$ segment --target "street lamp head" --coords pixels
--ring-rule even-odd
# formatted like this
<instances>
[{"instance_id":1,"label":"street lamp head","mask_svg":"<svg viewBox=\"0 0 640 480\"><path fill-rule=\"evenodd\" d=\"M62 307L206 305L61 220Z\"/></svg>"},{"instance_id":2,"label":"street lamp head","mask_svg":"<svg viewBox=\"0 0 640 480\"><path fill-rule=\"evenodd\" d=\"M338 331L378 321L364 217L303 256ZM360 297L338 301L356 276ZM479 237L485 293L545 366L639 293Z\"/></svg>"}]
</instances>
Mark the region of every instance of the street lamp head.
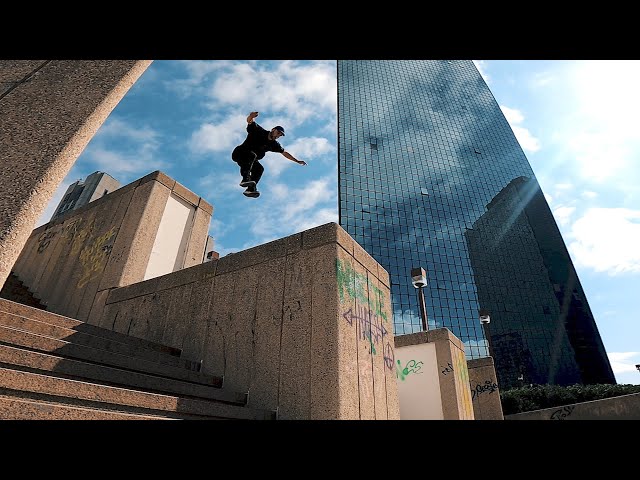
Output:
<instances>
[{"instance_id":1,"label":"street lamp head","mask_svg":"<svg viewBox=\"0 0 640 480\"><path fill-rule=\"evenodd\" d=\"M640 364L636 364L635 366L638 371L640 372Z\"/></svg>"},{"instance_id":2,"label":"street lamp head","mask_svg":"<svg viewBox=\"0 0 640 480\"><path fill-rule=\"evenodd\" d=\"M412 283L415 288L421 288L427 286L426 274L425 270L420 267L416 268L413 268L411 271Z\"/></svg>"},{"instance_id":3,"label":"street lamp head","mask_svg":"<svg viewBox=\"0 0 640 480\"><path fill-rule=\"evenodd\" d=\"M479 313L480 319L481 324L486 324L490 323L490 315L488 310L486 309L480 309Z\"/></svg>"}]
</instances>

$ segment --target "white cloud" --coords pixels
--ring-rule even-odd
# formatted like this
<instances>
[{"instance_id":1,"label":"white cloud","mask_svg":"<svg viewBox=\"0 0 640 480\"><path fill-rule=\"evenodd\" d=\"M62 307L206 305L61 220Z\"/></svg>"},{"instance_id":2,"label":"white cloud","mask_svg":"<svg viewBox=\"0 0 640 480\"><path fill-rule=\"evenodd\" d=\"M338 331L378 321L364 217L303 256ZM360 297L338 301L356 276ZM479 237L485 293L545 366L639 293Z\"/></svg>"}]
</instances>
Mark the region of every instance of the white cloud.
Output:
<instances>
[{"instance_id":1,"label":"white cloud","mask_svg":"<svg viewBox=\"0 0 640 480\"><path fill-rule=\"evenodd\" d=\"M241 249L247 248L330 222L338 222L337 206L336 179L331 175L310 182L298 189L291 189L282 184L276 183L270 185L268 200L254 209L251 230L256 240L248 244L243 245Z\"/></svg>"},{"instance_id":2,"label":"white cloud","mask_svg":"<svg viewBox=\"0 0 640 480\"><path fill-rule=\"evenodd\" d=\"M156 170L162 170L168 168L169 164L160 160L154 160L150 154L144 151L144 147L138 152L124 154L112 151L105 150L97 146L86 153L96 170L104 171L108 173L122 184L126 184L137 174L146 174Z\"/></svg>"},{"instance_id":3,"label":"white cloud","mask_svg":"<svg viewBox=\"0 0 640 480\"><path fill-rule=\"evenodd\" d=\"M632 372L637 370L635 364L640 363L640 352L607 352L613 372L616 374L627 372Z\"/></svg>"},{"instance_id":4,"label":"white cloud","mask_svg":"<svg viewBox=\"0 0 640 480\"><path fill-rule=\"evenodd\" d=\"M500 107L512 129L517 139L523 150L530 152L537 152L540 148L540 142L525 128L518 124L524 121L524 115L519 110L500 105Z\"/></svg>"},{"instance_id":5,"label":"white cloud","mask_svg":"<svg viewBox=\"0 0 640 480\"><path fill-rule=\"evenodd\" d=\"M482 60L474 60L473 62L486 83L489 84L490 80L490 76L486 73L485 68L487 65L486 61Z\"/></svg>"},{"instance_id":6,"label":"white cloud","mask_svg":"<svg viewBox=\"0 0 640 480\"><path fill-rule=\"evenodd\" d=\"M589 199L593 199L597 197L598 195L598 193L597 192L589 191L585 191L580 195L584 198Z\"/></svg>"},{"instance_id":7,"label":"white cloud","mask_svg":"<svg viewBox=\"0 0 640 480\"><path fill-rule=\"evenodd\" d=\"M640 82L640 61L632 60L615 61L614 60L572 62L568 78L570 94L576 105L563 120L565 126L562 131L560 143L565 146L567 158L578 163L576 173L595 182L610 182L618 179L627 181L630 176L636 179L629 182L630 187L638 183L638 172L634 166L640 141L640 131L637 127L637 113L640 108L640 91L637 87Z\"/></svg>"},{"instance_id":8,"label":"white cloud","mask_svg":"<svg viewBox=\"0 0 640 480\"><path fill-rule=\"evenodd\" d=\"M239 144L245 139L247 134L246 129L247 124L246 119L247 114L233 114L228 116L221 122L216 124L210 123L202 124L192 135L189 141L189 147L191 151L197 154L205 154L211 152L228 152L228 161L231 161L230 156L234 147Z\"/></svg>"},{"instance_id":9,"label":"white cloud","mask_svg":"<svg viewBox=\"0 0 640 480\"><path fill-rule=\"evenodd\" d=\"M313 159L332 152L336 150L335 146L329 142L326 138L316 137L308 137L298 139L289 146L283 145L286 151L290 153L299 160L303 160L309 164L309 169ZM269 153L269 151L261 162L265 165L265 169L269 169L270 175L276 178L286 169L290 167L295 167L300 168L300 166L277 153Z\"/></svg>"},{"instance_id":10,"label":"white cloud","mask_svg":"<svg viewBox=\"0 0 640 480\"><path fill-rule=\"evenodd\" d=\"M115 116L110 116L96 133L91 141L105 141L109 138L115 138L119 141L126 140L130 140L140 144L145 145L147 149L156 149L159 145L160 133L149 127L137 127L133 124Z\"/></svg>"},{"instance_id":11,"label":"white cloud","mask_svg":"<svg viewBox=\"0 0 640 480\"><path fill-rule=\"evenodd\" d=\"M575 210L575 207L561 206L563 207L558 207L553 210L553 214L557 222L562 226L566 226L569 222L571 216Z\"/></svg>"},{"instance_id":12,"label":"white cloud","mask_svg":"<svg viewBox=\"0 0 640 480\"><path fill-rule=\"evenodd\" d=\"M632 210L621 208L589 208L572 226L568 237L572 239L568 246L577 266L583 266L591 268L598 272L606 272L613 275L625 272L640 272L640 221L640 210Z\"/></svg>"},{"instance_id":13,"label":"white cloud","mask_svg":"<svg viewBox=\"0 0 640 480\"><path fill-rule=\"evenodd\" d=\"M524 116L519 110L510 108L502 105L500 107L507 120L511 125L520 123L524 120Z\"/></svg>"},{"instance_id":14,"label":"white cloud","mask_svg":"<svg viewBox=\"0 0 640 480\"><path fill-rule=\"evenodd\" d=\"M211 107L215 109L231 106L240 107L248 111L260 111L270 116L262 120L267 124L285 124L289 126L298 125L310 118L318 118L327 114L335 117L337 106L337 89L335 61L323 61L308 63L293 61L277 62L275 69L270 69L259 63L246 63L236 64L219 75L208 91L213 103Z\"/></svg>"},{"instance_id":15,"label":"white cloud","mask_svg":"<svg viewBox=\"0 0 640 480\"><path fill-rule=\"evenodd\" d=\"M545 87L554 82L555 78L551 73L547 72L539 72L534 75L533 82L533 86L537 88L540 87Z\"/></svg>"}]
</instances>

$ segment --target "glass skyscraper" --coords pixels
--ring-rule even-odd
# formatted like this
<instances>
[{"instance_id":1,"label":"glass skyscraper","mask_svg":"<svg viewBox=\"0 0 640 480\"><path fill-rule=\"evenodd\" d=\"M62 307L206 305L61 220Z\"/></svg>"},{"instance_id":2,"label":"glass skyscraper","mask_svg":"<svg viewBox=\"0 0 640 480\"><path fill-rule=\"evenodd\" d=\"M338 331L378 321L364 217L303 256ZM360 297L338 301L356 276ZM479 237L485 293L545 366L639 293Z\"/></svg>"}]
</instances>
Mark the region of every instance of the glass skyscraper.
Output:
<instances>
[{"instance_id":1,"label":"glass skyscraper","mask_svg":"<svg viewBox=\"0 0 640 480\"><path fill-rule=\"evenodd\" d=\"M411 268L425 268L428 285L423 290L429 329L446 327L464 342L468 359L489 355L488 344L478 315L481 309L490 315L488 334L501 390L527 384L617 383L589 306L558 228L527 159L492 94L472 61L448 60L338 60L339 221L341 226L389 272L395 335L421 331L422 322L417 293L411 282Z\"/></svg>"}]
</instances>

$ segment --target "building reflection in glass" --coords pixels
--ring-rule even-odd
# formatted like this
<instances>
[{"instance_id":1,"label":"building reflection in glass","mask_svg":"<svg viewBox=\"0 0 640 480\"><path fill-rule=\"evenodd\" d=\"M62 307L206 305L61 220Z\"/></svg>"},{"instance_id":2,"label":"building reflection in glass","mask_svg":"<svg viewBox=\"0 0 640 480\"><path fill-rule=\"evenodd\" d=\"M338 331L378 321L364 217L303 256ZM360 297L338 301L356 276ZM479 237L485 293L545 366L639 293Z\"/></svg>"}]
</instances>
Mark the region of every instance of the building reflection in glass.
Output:
<instances>
[{"instance_id":1,"label":"building reflection in glass","mask_svg":"<svg viewBox=\"0 0 640 480\"><path fill-rule=\"evenodd\" d=\"M538 187L534 174L504 115L472 61L448 60L338 60L338 143L339 221L341 226L389 272L395 335L421 331L421 315L409 272L417 265L424 267L429 285L423 289L429 329L445 326L464 342L468 358L487 356L487 346L477 312L483 307L491 310L491 331L496 351L496 366L501 389L538 380L542 383L615 381L594 321L552 216L545 215L524 219L523 193L499 195L503 189L524 189L514 178ZM532 215L540 209L550 213L543 195L531 195L526 211ZM532 256L519 259L525 240ZM491 246L492 255L479 249ZM528 224L528 233L519 232Z\"/></svg>"}]
</instances>

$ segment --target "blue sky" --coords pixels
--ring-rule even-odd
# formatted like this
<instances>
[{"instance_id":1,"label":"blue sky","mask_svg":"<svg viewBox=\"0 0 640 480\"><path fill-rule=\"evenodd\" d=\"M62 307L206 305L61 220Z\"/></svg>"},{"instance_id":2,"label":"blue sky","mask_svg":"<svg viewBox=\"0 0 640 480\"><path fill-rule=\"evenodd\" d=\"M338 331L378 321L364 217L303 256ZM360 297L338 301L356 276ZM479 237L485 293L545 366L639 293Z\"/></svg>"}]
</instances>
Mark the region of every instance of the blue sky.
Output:
<instances>
[{"instance_id":1,"label":"blue sky","mask_svg":"<svg viewBox=\"0 0 640 480\"><path fill-rule=\"evenodd\" d=\"M69 184L97 170L107 172L124 185L155 170L161 170L212 204L214 208L210 231L216 251L222 256L332 221L337 222L336 61L181 61L155 60L127 94L88 145L55 194L37 225L48 221ZM640 169L636 167L640 153L640 129L636 118L640 107L640 61L479 60L475 62L493 92L533 168L558 223L579 276L619 383L640 384L640 374L633 365L640 363L640 324L636 320L640 306ZM267 129L283 124L287 135L279 140L285 149L308 165L300 166L275 153L268 153L262 162L266 169L258 188L263 194L257 199L243 197L238 166L230 160L230 151L245 138L246 116L251 111L261 112L256 121Z\"/></svg>"}]
</instances>

